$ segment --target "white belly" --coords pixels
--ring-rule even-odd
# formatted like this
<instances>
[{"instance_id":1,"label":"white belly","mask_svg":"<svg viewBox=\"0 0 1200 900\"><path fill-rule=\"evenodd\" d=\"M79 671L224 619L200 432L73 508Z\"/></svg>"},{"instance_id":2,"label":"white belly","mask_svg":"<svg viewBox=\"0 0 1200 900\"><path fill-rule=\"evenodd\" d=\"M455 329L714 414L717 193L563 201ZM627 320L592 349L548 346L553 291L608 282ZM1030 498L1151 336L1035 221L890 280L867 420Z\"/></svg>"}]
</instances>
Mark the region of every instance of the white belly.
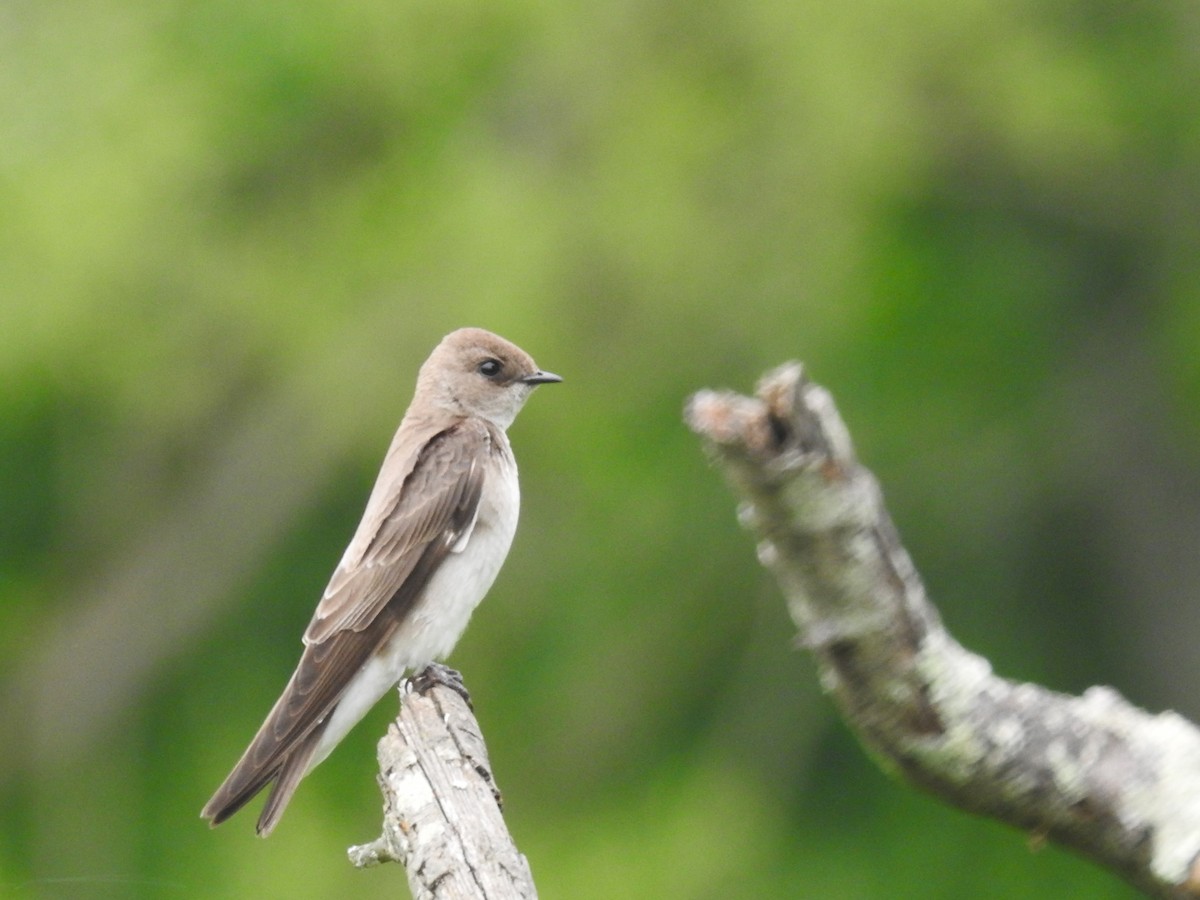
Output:
<instances>
[{"instance_id":1,"label":"white belly","mask_svg":"<svg viewBox=\"0 0 1200 900\"><path fill-rule=\"evenodd\" d=\"M476 524L465 546L448 556L432 577L413 609L381 653L375 654L352 680L331 715L330 721L308 766L308 772L323 760L343 737L408 670L417 670L448 655L463 633L472 614L494 582L512 543L519 512L519 492L516 467L510 454L505 454L500 476L485 481Z\"/></svg>"}]
</instances>

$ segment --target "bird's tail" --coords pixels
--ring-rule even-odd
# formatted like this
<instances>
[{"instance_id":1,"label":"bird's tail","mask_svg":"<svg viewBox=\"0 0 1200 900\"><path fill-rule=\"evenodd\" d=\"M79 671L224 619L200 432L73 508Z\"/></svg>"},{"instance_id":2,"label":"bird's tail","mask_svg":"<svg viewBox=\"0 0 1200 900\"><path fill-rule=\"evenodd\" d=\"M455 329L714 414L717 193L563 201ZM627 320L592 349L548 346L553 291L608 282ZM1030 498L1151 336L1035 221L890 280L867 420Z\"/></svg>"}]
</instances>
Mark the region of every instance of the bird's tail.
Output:
<instances>
[{"instance_id":1,"label":"bird's tail","mask_svg":"<svg viewBox=\"0 0 1200 900\"><path fill-rule=\"evenodd\" d=\"M258 835L265 838L272 832L282 815L300 782L310 769L310 763L325 730L326 719L309 733L306 737L287 758L277 775L256 825L256 831Z\"/></svg>"},{"instance_id":2,"label":"bird's tail","mask_svg":"<svg viewBox=\"0 0 1200 900\"><path fill-rule=\"evenodd\" d=\"M268 836L277 824L300 782L310 768L310 763L325 729L327 718L316 726L283 757L274 761L273 765L264 766L254 763L253 744L202 810L201 817L209 820L211 826L215 827L233 815L269 784L274 782L255 829L261 838Z\"/></svg>"}]
</instances>

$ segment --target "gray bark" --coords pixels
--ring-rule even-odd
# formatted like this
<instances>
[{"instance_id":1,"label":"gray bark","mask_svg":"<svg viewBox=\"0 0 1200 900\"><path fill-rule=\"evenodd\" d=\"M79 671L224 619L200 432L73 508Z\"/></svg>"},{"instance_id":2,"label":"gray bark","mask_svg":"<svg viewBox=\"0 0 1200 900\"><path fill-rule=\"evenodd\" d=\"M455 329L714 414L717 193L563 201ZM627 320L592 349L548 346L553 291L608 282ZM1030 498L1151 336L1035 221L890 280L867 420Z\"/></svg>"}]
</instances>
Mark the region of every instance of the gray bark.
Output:
<instances>
[{"instance_id":1,"label":"gray bark","mask_svg":"<svg viewBox=\"0 0 1200 900\"><path fill-rule=\"evenodd\" d=\"M383 835L370 844L349 848L350 861L361 867L394 860L404 865L414 900L534 900L536 892L529 866L509 834L502 815L501 801L479 726L464 695L438 680L416 688L412 679L401 684L401 712L378 745L379 781L384 797Z\"/></svg>"},{"instance_id":2,"label":"gray bark","mask_svg":"<svg viewBox=\"0 0 1200 900\"><path fill-rule=\"evenodd\" d=\"M1172 711L1152 715L1130 705L1111 687L1093 687L1077 698L995 676L987 660L962 648L944 628L889 517L876 480L856 459L849 435L828 392L808 380L799 364L791 363L764 375L753 398L726 392L701 391L690 400L684 415L740 498L739 518L758 538L758 558L777 578L804 645L815 655L823 685L861 740L884 764L915 785L962 809L990 816L1078 851L1155 897L1200 897L1200 730Z\"/></svg>"}]
</instances>

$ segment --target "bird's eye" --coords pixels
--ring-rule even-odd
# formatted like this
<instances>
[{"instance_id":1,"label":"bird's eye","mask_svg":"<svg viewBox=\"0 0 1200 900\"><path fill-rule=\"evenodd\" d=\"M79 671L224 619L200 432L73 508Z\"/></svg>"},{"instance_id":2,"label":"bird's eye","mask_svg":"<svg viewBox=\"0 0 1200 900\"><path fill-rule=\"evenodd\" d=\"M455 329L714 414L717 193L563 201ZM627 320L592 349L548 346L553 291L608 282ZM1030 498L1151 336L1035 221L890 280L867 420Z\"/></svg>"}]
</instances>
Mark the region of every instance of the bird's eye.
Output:
<instances>
[{"instance_id":1,"label":"bird's eye","mask_svg":"<svg viewBox=\"0 0 1200 900\"><path fill-rule=\"evenodd\" d=\"M490 378L497 376L502 371L502 365L497 359L490 358L485 360L478 365L478 370L481 375Z\"/></svg>"}]
</instances>

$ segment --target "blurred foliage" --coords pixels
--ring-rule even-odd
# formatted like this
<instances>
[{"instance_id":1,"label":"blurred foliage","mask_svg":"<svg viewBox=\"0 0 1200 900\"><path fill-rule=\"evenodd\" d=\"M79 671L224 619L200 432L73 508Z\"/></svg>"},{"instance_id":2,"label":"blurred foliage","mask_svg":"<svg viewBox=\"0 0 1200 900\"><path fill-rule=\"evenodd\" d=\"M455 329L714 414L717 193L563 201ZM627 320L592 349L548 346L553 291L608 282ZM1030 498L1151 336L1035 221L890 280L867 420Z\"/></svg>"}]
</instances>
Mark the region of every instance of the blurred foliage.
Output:
<instances>
[{"instance_id":1,"label":"blurred foliage","mask_svg":"<svg viewBox=\"0 0 1200 900\"><path fill-rule=\"evenodd\" d=\"M465 3L452 0L275 3L10 0L0 12L0 705L0 897L397 896L402 872L351 870L342 849L379 831L372 746L395 708L385 703L304 786L272 840L254 840L249 813L210 833L196 815L266 713L297 657L299 635L354 526L421 359L446 330L475 323L513 338L567 383L538 393L511 433L523 474L523 521L507 567L453 658L473 690L516 836L546 897L1128 897L1117 880L1052 847L1032 854L1022 834L950 810L883 777L836 719L734 514L733 502L679 422L683 397L703 385L747 388L765 368L799 357L834 394L950 627L1004 673L1068 690L1112 682L1136 702L1198 716L1200 384L1200 17L1185 2L762 2Z\"/></svg>"}]
</instances>

